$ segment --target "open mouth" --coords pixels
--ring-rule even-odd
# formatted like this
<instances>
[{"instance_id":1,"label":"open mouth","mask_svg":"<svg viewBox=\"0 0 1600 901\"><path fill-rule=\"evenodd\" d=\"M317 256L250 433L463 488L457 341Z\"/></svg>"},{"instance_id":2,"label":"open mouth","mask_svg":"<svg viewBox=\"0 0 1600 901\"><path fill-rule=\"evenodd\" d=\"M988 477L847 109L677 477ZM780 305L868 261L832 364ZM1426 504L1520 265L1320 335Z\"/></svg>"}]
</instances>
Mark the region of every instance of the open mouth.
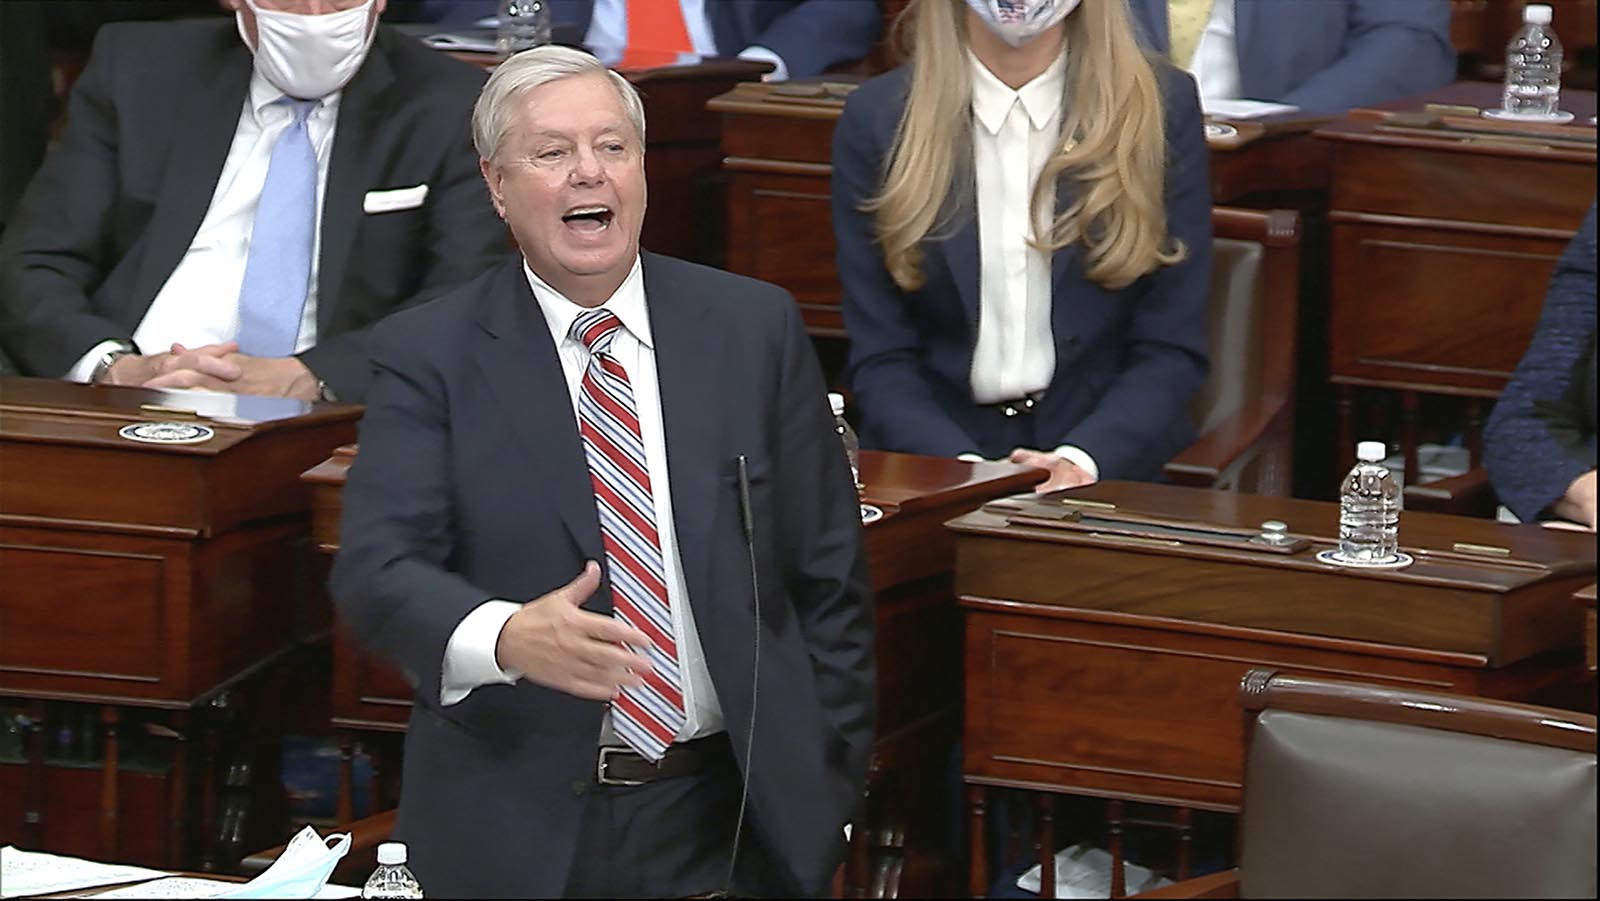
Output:
<instances>
[{"instance_id":1,"label":"open mouth","mask_svg":"<svg viewBox=\"0 0 1600 901\"><path fill-rule=\"evenodd\" d=\"M572 207L562 215L562 221L569 227L582 232L599 232L605 230L611 224L615 214L609 207L602 205Z\"/></svg>"}]
</instances>

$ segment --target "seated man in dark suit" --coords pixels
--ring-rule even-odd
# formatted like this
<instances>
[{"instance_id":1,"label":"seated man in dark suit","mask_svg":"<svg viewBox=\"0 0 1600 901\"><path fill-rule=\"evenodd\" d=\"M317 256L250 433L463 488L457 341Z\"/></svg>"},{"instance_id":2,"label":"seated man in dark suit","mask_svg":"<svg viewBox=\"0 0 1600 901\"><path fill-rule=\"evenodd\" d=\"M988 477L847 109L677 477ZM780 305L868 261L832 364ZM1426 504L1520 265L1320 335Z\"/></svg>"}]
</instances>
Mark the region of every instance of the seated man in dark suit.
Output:
<instances>
[{"instance_id":1,"label":"seated man in dark suit","mask_svg":"<svg viewBox=\"0 0 1600 901\"><path fill-rule=\"evenodd\" d=\"M864 786L875 721L874 621L855 491L816 359L793 297L768 284L638 250L646 202L643 105L627 81L578 49L547 45L514 55L489 80L474 116L474 135L491 195L522 252L440 300L395 315L373 330L374 377L349 482L332 590L354 635L401 666L415 686L396 835L410 844L413 869L431 897L692 897L718 891L774 897L823 894L843 854L842 830Z\"/></svg>"},{"instance_id":2,"label":"seated man in dark suit","mask_svg":"<svg viewBox=\"0 0 1600 901\"><path fill-rule=\"evenodd\" d=\"M814 76L837 64L866 58L881 30L881 11L877 0L549 0L554 22L583 36L583 42L611 63L617 63L616 53L628 48L638 51L692 52L702 56L732 56L774 64L769 81ZM469 23L496 15L497 3L492 0L422 0L420 15L430 20Z\"/></svg>"},{"instance_id":3,"label":"seated man in dark suit","mask_svg":"<svg viewBox=\"0 0 1600 901\"><path fill-rule=\"evenodd\" d=\"M1498 498L1524 523L1553 516L1596 528L1596 208L1592 205L1581 227L1556 266L1533 339L1493 411L1484 434L1484 461Z\"/></svg>"},{"instance_id":4,"label":"seated man in dark suit","mask_svg":"<svg viewBox=\"0 0 1600 901\"><path fill-rule=\"evenodd\" d=\"M1446 0L1130 0L1148 43L1195 76L1203 101L1244 99L1285 103L1312 111L1333 112L1378 103L1440 87L1453 79L1457 66L1450 36L1450 3Z\"/></svg>"},{"instance_id":5,"label":"seated man in dark suit","mask_svg":"<svg viewBox=\"0 0 1600 901\"><path fill-rule=\"evenodd\" d=\"M399 308L447 291L481 271L502 252L506 240L477 178L463 111L483 81L483 73L376 24L386 0L232 0L237 19L105 25L87 64L73 89L65 132L30 186L0 245L0 343L27 374L87 381L360 401L369 378L366 341L370 325Z\"/></svg>"}]
</instances>

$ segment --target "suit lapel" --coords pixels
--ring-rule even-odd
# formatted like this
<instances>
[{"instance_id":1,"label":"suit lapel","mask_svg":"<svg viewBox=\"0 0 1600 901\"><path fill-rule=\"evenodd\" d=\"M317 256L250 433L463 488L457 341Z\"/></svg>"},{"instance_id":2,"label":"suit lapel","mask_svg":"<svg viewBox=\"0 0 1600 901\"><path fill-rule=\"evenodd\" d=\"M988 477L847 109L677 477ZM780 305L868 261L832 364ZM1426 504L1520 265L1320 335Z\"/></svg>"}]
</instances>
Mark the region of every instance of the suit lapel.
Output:
<instances>
[{"instance_id":1,"label":"suit lapel","mask_svg":"<svg viewBox=\"0 0 1600 901\"><path fill-rule=\"evenodd\" d=\"M137 323L190 247L216 190L247 96L253 66L250 51L229 29L218 31L218 40L230 42L206 66L213 75L199 85L196 99L178 118L156 208L149 225L149 241L129 302L135 307L131 321Z\"/></svg>"},{"instance_id":2,"label":"suit lapel","mask_svg":"<svg viewBox=\"0 0 1600 901\"><path fill-rule=\"evenodd\" d=\"M674 280L652 254L643 254L644 280L655 353L676 539L689 597L703 599L710 597L709 575L711 532L716 510L719 474L723 467L721 417L741 412L726 410L719 401L719 386L728 375L721 371L722 352L706 320L708 308L689 287ZM751 454L755 447L739 451Z\"/></svg>"},{"instance_id":3,"label":"suit lapel","mask_svg":"<svg viewBox=\"0 0 1600 901\"><path fill-rule=\"evenodd\" d=\"M1147 14L1145 18L1149 28L1152 48L1164 55L1170 54L1170 32L1169 9L1167 0L1142 0Z\"/></svg>"},{"instance_id":4,"label":"suit lapel","mask_svg":"<svg viewBox=\"0 0 1600 901\"><path fill-rule=\"evenodd\" d=\"M343 92L325 186L321 222L317 320L319 334L325 334L331 325L354 238L363 215L364 194L375 187L381 173L376 163L389 157L379 145L379 137L393 141L395 134L379 135L387 102L385 92L394 80L386 52L387 36L381 29L365 62Z\"/></svg>"},{"instance_id":5,"label":"suit lapel","mask_svg":"<svg viewBox=\"0 0 1600 901\"><path fill-rule=\"evenodd\" d=\"M557 351L524 274L520 257L503 264L488 287L488 300L479 319L481 330L476 358L512 432L523 445L546 499L561 519L585 559L604 560L596 508L583 449Z\"/></svg>"},{"instance_id":6,"label":"suit lapel","mask_svg":"<svg viewBox=\"0 0 1600 901\"><path fill-rule=\"evenodd\" d=\"M1252 35L1257 25L1258 4L1249 0L1236 0L1234 14L1235 54L1238 64L1240 76L1240 87L1244 97L1260 96L1259 92L1252 90L1259 85L1255 63L1257 57L1250 53Z\"/></svg>"},{"instance_id":7,"label":"suit lapel","mask_svg":"<svg viewBox=\"0 0 1600 901\"><path fill-rule=\"evenodd\" d=\"M978 329L980 289L978 224L976 215L958 216L959 227L945 239L924 242L925 253L930 248L935 249L943 259L956 289L974 338Z\"/></svg>"}]
</instances>

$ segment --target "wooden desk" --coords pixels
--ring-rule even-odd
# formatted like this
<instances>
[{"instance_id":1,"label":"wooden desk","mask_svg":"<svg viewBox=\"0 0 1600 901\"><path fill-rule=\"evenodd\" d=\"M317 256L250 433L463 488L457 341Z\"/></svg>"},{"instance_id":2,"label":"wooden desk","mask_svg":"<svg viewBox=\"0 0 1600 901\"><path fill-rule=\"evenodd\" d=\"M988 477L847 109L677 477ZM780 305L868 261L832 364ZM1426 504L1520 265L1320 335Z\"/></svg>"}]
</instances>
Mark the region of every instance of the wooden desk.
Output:
<instances>
[{"instance_id":1,"label":"wooden desk","mask_svg":"<svg viewBox=\"0 0 1600 901\"><path fill-rule=\"evenodd\" d=\"M1043 476L1040 471L1012 465L862 451L860 464L866 502L884 509L883 519L864 527L876 607L879 701L878 736L874 758L875 786L872 808L906 831L897 839L881 823L861 823L862 850L872 841L904 842L906 892L915 895L951 887L926 849L944 820L937 801L959 725L960 681L960 622L951 587L954 541L943 522L992 498L1026 490ZM334 724L341 733L342 764L338 808L341 823L351 819L352 741L361 732L404 732L410 712L411 692L397 670L365 654L336 630L333 695ZM337 551L342 508L341 491L356 449L344 448L303 475L315 492L313 533L321 550ZM861 888L872 877L857 866L850 883Z\"/></svg>"},{"instance_id":2,"label":"wooden desk","mask_svg":"<svg viewBox=\"0 0 1600 901\"><path fill-rule=\"evenodd\" d=\"M1230 812L1239 806L1244 747L1236 696L1239 679L1252 667L1417 686L1476 696L1540 702L1571 690L1582 614L1571 593L1595 578L1593 536L1458 517L1405 513L1401 521L1400 543L1420 557L1408 571L1352 573L1313 561L1315 551L1332 546L1337 527L1336 504L1110 481L1067 496L1116 508L1051 505L1003 510L995 503L950 523L957 536L956 588L966 612L965 776L976 836L983 836L985 788L999 786ZM1155 525L1236 529L1247 539L1266 520L1280 520L1308 543L1294 553L1273 553L1244 542L1222 547L1198 542L1196 534L1098 520L1063 529L1048 520L1073 510L1099 518L1151 516ZM973 894L988 887L981 845L974 847ZM1457 542L1505 550L1506 556L1463 554ZM1037 516L1032 525L1011 517Z\"/></svg>"},{"instance_id":3,"label":"wooden desk","mask_svg":"<svg viewBox=\"0 0 1600 901\"><path fill-rule=\"evenodd\" d=\"M1585 663L1591 678L1595 677L1597 670L1596 584L1591 583L1575 593L1574 598L1584 609L1583 639Z\"/></svg>"},{"instance_id":4,"label":"wooden desk","mask_svg":"<svg viewBox=\"0 0 1600 901\"><path fill-rule=\"evenodd\" d=\"M727 174L726 267L732 271L778 284L795 295L812 336L845 337L839 306L841 290L835 267L835 246L831 218L831 144L834 127L852 82L798 82L789 85L741 84L706 105L721 117L722 167ZM1259 192L1322 191L1330 174L1327 147L1309 137L1309 124L1298 130L1280 122L1267 134L1260 123L1237 123L1241 139L1212 142L1212 194L1217 203L1230 203Z\"/></svg>"},{"instance_id":5,"label":"wooden desk","mask_svg":"<svg viewBox=\"0 0 1600 901\"><path fill-rule=\"evenodd\" d=\"M261 398L237 404L232 396L87 386L42 379L0 378L0 572L0 698L26 703L32 725L26 762L0 761L0 843L19 841L31 848L172 866L181 865L191 824L187 773L197 712L259 670L293 643L296 612L308 587L295 563L309 525L309 491L297 481L305 467L355 435L360 408ZM40 726L46 702L93 705L104 740L85 759L47 761ZM118 767L128 735L118 735L129 707L161 712L175 746L163 779ZM191 445L143 445L118 436L121 426L154 419L173 419L181 409L201 412L194 420L216 430L211 440ZM217 783L202 778L201 821L210 839ZM158 823L123 817L125 801L160 812ZM98 793L87 778L98 770Z\"/></svg>"},{"instance_id":6,"label":"wooden desk","mask_svg":"<svg viewBox=\"0 0 1600 901\"><path fill-rule=\"evenodd\" d=\"M1346 467L1353 461L1355 388L1377 388L1401 393L1400 443L1406 448L1406 483L1417 482L1416 415L1418 393L1470 398L1466 416L1469 433L1475 438L1484 413L1483 400L1497 397L1527 346L1540 312L1551 271L1594 199L1596 182L1594 127L1560 129L1576 140L1587 136L1588 146L1555 147L1396 126L1385 118L1395 111L1421 109L1424 101L1481 107L1498 105L1500 88L1492 84L1463 83L1375 110L1359 110L1315 133L1331 145L1334 171L1330 208L1331 240L1330 382L1338 387L1339 451ZM1596 112L1593 92L1566 91L1562 103L1584 122ZM1479 466L1479 446L1471 441L1472 465Z\"/></svg>"}]
</instances>

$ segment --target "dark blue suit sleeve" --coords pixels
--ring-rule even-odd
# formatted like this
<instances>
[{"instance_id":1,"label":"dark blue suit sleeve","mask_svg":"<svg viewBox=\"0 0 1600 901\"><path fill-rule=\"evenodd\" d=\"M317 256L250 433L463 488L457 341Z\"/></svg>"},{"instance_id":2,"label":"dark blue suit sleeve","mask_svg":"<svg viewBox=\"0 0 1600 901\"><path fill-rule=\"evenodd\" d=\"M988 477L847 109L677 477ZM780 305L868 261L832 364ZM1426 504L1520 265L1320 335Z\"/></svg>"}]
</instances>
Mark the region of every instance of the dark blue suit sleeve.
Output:
<instances>
[{"instance_id":1,"label":"dark blue suit sleeve","mask_svg":"<svg viewBox=\"0 0 1600 901\"><path fill-rule=\"evenodd\" d=\"M1574 367L1589 347L1596 324L1596 211L1593 204L1582 226L1557 263L1534 336L1493 411L1484 434L1484 460L1498 497L1522 521L1531 522L1541 517L1578 476L1593 468L1592 462L1573 456L1537 407L1559 402L1569 387Z\"/></svg>"},{"instance_id":2,"label":"dark blue suit sleeve","mask_svg":"<svg viewBox=\"0 0 1600 901\"><path fill-rule=\"evenodd\" d=\"M1189 405L1207 374L1208 301L1211 277L1212 239L1208 155L1194 81L1176 70L1164 70L1168 156L1165 195L1168 233L1183 244L1188 253L1182 261L1144 276L1124 298L1136 304L1122 356L1123 365L1091 413L1071 428L1058 443L1080 446L1096 460L1102 479L1122 478L1154 470L1182 448L1171 446L1171 436L1186 432L1173 426L1189 418Z\"/></svg>"},{"instance_id":3,"label":"dark blue suit sleeve","mask_svg":"<svg viewBox=\"0 0 1600 901\"><path fill-rule=\"evenodd\" d=\"M876 0L801 0L769 23L763 31L750 39L747 43L766 47L782 58L792 79L817 75L833 65L862 59L869 53L881 30L881 10ZM718 48L731 55L745 49L741 48ZM771 4L775 0L754 0Z\"/></svg>"},{"instance_id":4,"label":"dark blue suit sleeve","mask_svg":"<svg viewBox=\"0 0 1600 901\"><path fill-rule=\"evenodd\" d=\"M330 586L342 617L365 645L397 663L426 703L437 704L447 642L463 618L493 596L444 567L454 548L449 409L443 382L422 350L428 336L403 333L401 319L381 323L372 333L374 376L360 428L360 455L351 467L344 493L340 551L335 560Z\"/></svg>"},{"instance_id":5,"label":"dark blue suit sleeve","mask_svg":"<svg viewBox=\"0 0 1600 901\"><path fill-rule=\"evenodd\" d=\"M1350 0L1349 24L1343 42L1343 52L1335 63L1308 78L1282 98L1269 98L1310 110L1335 111L1381 102L1439 87L1453 80L1457 62L1450 38L1450 4L1445 0ZM1261 32L1255 39L1263 41L1282 40L1280 36ZM1293 53L1293 47L1283 47L1280 52Z\"/></svg>"},{"instance_id":6,"label":"dark blue suit sleeve","mask_svg":"<svg viewBox=\"0 0 1600 901\"><path fill-rule=\"evenodd\" d=\"M860 787L865 782L876 722L875 618L859 515L858 498L824 397L826 392L815 354L793 299L787 297L777 423L781 431L777 510L782 510L779 543L788 558L785 580L812 663L822 714L843 745L843 759L829 761L846 773L848 786Z\"/></svg>"},{"instance_id":7,"label":"dark blue suit sleeve","mask_svg":"<svg viewBox=\"0 0 1600 901\"><path fill-rule=\"evenodd\" d=\"M858 404L870 410L880 435L894 436L892 450L952 458L980 447L942 408L933 394L920 363L924 342L913 319L912 300L896 285L887 270L874 234L873 217L860 206L879 189L887 142L884 129L874 129L873 117L888 114L882 109L858 100L871 99L858 93L847 103L833 136L832 201L837 267L843 290L842 309L851 341L849 379Z\"/></svg>"}]
</instances>

